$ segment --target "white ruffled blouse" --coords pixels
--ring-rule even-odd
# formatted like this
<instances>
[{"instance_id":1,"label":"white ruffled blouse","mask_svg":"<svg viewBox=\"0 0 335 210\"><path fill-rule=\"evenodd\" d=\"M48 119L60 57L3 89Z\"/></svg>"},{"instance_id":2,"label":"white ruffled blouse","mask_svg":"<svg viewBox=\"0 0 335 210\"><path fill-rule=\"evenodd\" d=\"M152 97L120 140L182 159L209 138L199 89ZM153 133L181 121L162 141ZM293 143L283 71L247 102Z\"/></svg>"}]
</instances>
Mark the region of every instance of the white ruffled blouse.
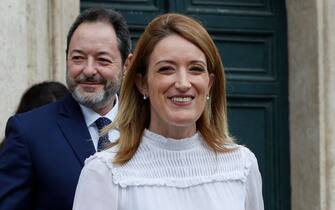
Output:
<instances>
[{"instance_id":1,"label":"white ruffled blouse","mask_svg":"<svg viewBox=\"0 0 335 210\"><path fill-rule=\"evenodd\" d=\"M97 153L86 160L85 165L81 173L75 196L73 210L168 210L205 210L263 210L262 187L261 177L255 156L248 148L236 144L237 149L228 153L220 153L216 154L210 150L199 133L189 138L178 140L167 138L149 131L145 130L140 146L132 159L122 166L111 163L116 152L113 148Z\"/></svg>"}]
</instances>

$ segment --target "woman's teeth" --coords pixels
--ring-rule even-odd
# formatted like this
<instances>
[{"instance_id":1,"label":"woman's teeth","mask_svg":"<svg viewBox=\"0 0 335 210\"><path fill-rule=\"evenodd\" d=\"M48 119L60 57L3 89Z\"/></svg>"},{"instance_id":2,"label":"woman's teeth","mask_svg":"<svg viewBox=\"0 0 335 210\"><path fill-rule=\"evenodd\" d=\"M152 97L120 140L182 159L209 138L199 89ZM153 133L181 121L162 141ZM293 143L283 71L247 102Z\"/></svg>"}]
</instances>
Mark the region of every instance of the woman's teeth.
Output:
<instances>
[{"instance_id":1,"label":"woman's teeth","mask_svg":"<svg viewBox=\"0 0 335 210\"><path fill-rule=\"evenodd\" d=\"M189 102L192 100L192 97L173 97L170 99L174 102L184 103Z\"/></svg>"}]
</instances>

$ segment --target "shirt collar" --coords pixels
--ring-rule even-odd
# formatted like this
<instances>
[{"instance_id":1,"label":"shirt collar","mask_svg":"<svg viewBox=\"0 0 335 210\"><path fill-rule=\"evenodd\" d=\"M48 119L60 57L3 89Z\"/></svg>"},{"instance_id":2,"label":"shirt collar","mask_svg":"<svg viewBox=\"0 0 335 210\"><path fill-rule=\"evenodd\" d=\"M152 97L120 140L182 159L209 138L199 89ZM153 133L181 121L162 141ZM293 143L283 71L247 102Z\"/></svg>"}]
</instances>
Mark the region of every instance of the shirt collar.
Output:
<instances>
[{"instance_id":1,"label":"shirt collar","mask_svg":"<svg viewBox=\"0 0 335 210\"><path fill-rule=\"evenodd\" d=\"M102 116L91 109L81 104L79 104L83 114L87 127L91 126L99 117L106 117L112 121L115 119L118 110L119 100L118 102L118 97L119 96L115 95L115 103L113 107L106 115Z\"/></svg>"}]
</instances>

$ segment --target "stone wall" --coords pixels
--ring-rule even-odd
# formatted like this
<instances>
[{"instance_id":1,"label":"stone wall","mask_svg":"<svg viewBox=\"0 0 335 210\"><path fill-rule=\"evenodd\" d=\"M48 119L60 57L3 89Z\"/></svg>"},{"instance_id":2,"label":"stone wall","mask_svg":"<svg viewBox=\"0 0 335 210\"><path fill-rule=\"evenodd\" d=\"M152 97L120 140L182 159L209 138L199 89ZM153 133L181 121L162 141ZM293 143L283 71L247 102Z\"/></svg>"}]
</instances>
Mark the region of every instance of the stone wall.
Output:
<instances>
[{"instance_id":1,"label":"stone wall","mask_svg":"<svg viewBox=\"0 0 335 210\"><path fill-rule=\"evenodd\" d=\"M0 70L1 84L0 89L1 93L0 108L0 140L4 134L5 125L7 120L14 112L24 91L33 84L47 80L56 80L65 83L65 54L66 34L71 24L79 12L79 0L18 0L1 0L0 5L0 25L2 29L0 31L0 62L1 66Z\"/></svg>"},{"instance_id":2,"label":"stone wall","mask_svg":"<svg viewBox=\"0 0 335 210\"><path fill-rule=\"evenodd\" d=\"M288 23L289 69L289 96L291 169L292 206L292 210L335 210L335 131L334 127L335 123L335 27L335 1L331 0L286 0L287 6Z\"/></svg>"}]
</instances>

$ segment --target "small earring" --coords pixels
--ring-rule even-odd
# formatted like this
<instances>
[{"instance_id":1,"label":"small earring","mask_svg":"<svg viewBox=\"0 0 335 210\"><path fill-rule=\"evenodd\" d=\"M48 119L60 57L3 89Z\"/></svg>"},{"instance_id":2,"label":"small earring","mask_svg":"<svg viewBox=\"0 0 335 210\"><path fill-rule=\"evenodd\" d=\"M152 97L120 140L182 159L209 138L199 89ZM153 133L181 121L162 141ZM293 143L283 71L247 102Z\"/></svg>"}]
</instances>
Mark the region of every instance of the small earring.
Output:
<instances>
[{"instance_id":1,"label":"small earring","mask_svg":"<svg viewBox=\"0 0 335 210\"><path fill-rule=\"evenodd\" d=\"M147 98L147 96L145 95L143 95L143 100L146 100Z\"/></svg>"},{"instance_id":2,"label":"small earring","mask_svg":"<svg viewBox=\"0 0 335 210\"><path fill-rule=\"evenodd\" d=\"M207 100L211 99L210 98L207 94L206 99Z\"/></svg>"}]
</instances>

